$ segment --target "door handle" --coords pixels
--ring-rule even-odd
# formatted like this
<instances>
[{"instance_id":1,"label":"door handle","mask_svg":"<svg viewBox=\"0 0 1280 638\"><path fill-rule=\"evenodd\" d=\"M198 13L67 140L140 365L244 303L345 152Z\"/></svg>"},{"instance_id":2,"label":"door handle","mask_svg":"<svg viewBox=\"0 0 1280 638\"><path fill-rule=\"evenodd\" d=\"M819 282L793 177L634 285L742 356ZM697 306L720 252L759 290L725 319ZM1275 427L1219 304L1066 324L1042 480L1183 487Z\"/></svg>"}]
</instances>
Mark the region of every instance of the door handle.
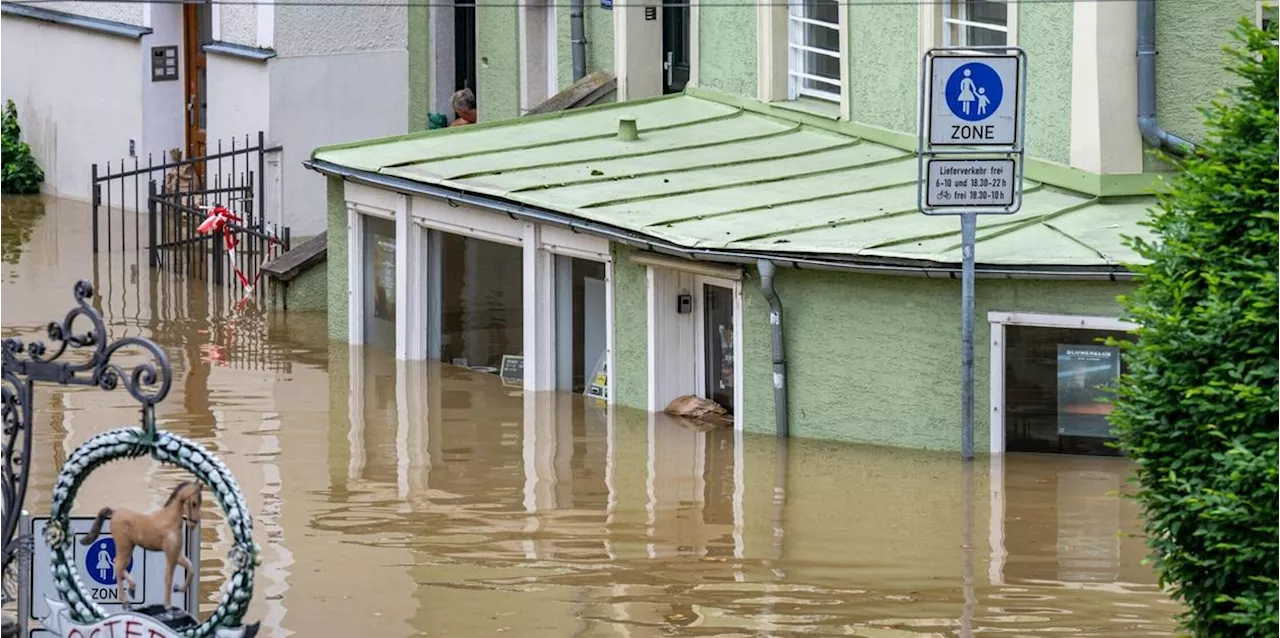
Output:
<instances>
[{"instance_id":1,"label":"door handle","mask_svg":"<svg viewBox=\"0 0 1280 638\"><path fill-rule=\"evenodd\" d=\"M666 82L667 86L671 86L674 81L674 66L673 61L674 55L674 51L666 51L666 59L664 63L664 68L666 72Z\"/></svg>"},{"instance_id":2,"label":"door handle","mask_svg":"<svg viewBox=\"0 0 1280 638\"><path fill-rule=\"evenodd\" d=\"M194 100L194 96L190 96L187 103L188 125L193 127L195 124Z\"/></svg>"}]
</instances>

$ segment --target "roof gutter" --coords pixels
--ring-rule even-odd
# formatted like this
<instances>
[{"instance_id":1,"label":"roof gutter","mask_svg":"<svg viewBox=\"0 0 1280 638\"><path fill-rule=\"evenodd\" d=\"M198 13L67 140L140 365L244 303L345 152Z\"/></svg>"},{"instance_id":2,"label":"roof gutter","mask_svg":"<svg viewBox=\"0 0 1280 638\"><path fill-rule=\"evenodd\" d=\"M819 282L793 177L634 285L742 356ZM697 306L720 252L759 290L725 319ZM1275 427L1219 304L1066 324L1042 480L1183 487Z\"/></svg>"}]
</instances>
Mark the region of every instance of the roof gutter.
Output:
<instances>
[{"instance_id":1,"label":"roof gutter","mask_svg":"<svg viewBox=\"0 0 1280 638\"><path fill-rule=\"evenodd\" d=\"M937 279L961 279L961 266L895 264L845 260L797 254L685 247L636 232L498 198L342 166L322 160L303 160L304 167L326 175L341 177L345 180L410 195L418 195L460 203L504 213L513 218L565 227L574 232L582 232L604 237L635 249L692 260L743 265L757 265L760 259L768 259L777 266L797 269L828 270L878 275L913 276ZM1120 266L1081 270L1034 267L1009 268L988 266L974 268L977 277L991 279L1046 279L1132 281L1136 274Z\"/></svg>"},{"instance_id":2,"label":"roof gutter","mask_svg":"<svg viewBox=\"0 0 1280 638\"><path fill-rule=\"evenodd\" d=\"M1138 101L1137 120L1142 139L1150 146L1165 150L1176 156L1185 156L1197 149L1195 144L1161 128L1157 120L1156 99L1156 75L1155 70L1157 51L1155 44L1156 25L1155 0L1137 0L1137 83Z\"/></svg>"}]
</instances>

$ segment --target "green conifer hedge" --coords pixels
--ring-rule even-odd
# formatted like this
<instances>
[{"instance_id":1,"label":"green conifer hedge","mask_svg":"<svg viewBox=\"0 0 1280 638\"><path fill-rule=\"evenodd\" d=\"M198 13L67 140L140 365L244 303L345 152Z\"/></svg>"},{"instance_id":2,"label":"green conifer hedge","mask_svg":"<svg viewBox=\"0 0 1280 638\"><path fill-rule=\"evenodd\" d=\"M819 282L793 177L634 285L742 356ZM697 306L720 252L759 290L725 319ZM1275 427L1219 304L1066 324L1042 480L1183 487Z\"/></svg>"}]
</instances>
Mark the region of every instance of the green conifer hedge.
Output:
<instances>
[{"instance_id":1,"label":"green conifer hedge","mask_svg":"<svg viewBox=\"0 0 1280 638\"><path fill-rule=\"evenodd\" d=\"M1149 222L1157 241L1127 240L1150 263L1136 268L1143 276L1133 294L1123 299L1128 319L1140 325L1135 344L1122 344L1129 369L1120 381L1112 421L1122 449L1138 463L1137 479L1152 562L1163 584L1189 609L1180 621L1197 636L1276 636L1278 599L1278 401L1278 241L1277 191L1278 105L1276 26L1265 32L1244 19L1233 34L1240 46L1228 49L1229 66L1242 82L1203 111L1210 132L1193 156L1180 161L1179 173Z\"/></svg>"}]
</instances>

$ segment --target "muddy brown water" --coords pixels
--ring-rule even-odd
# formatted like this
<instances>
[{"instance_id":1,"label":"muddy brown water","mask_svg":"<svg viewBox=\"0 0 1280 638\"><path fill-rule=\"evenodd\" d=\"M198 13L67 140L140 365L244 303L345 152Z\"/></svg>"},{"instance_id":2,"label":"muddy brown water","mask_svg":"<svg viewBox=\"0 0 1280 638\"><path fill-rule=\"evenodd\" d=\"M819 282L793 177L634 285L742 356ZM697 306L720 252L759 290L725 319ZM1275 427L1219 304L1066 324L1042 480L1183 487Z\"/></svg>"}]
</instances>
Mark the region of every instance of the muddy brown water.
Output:
<instances>
[{"instance_id":1,"label":"muddy brown water","mask_svg":"<svg viewBox=\"0 0 1280 638\"><path fill-rule=\"evenodd\" d=\"M198 283L155 273L130 249L91 255L87 207L82 203L47 198L42 207L4 202L3 335L31 338L69 309L76 279L96 280L98 307L104 310L112 336L148 336L165 348L176 374L173 389L160 410L163 425L216 451L236 475L255 518L255 534L264 551L248 620L261 620L269 636L633 636L939 636L976 634L1110 636L1170 635L1180 608L1159 591L1144 556L1137 506L1119 495L1131 466L1124 459L1018 454L963 464L957 455L746 435L729 431L698 432L636 410L604 410L594 399L564 395L523 395L490 376L432 363L398 363L383 353L327 343L324 317L233 310L227 298ZM137 408L123 391L46 387L38 392L30 512L46 511L51 483L69 452L97 431L136 422ZM182 472L147 460L111 464L97 471L78 499L78 512L90 514L105 504L147 509L159 506ZM229 537L213 499L207 499L200 575L202 607L207 614L219 598Z\"/></svg>"}]
</instances>

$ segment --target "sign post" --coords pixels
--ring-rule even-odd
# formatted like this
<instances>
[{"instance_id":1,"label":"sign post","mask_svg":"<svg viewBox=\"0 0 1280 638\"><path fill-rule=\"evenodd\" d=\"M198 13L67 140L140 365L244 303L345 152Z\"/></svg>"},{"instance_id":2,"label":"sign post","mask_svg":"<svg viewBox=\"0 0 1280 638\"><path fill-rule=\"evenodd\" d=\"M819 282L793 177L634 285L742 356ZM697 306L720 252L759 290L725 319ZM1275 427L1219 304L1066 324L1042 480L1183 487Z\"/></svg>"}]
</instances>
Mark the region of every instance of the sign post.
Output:
<instances>
[{"instance_id":1,"label":"sign post","mask_svg":"<svg viewBox=\"0 0 1280 638\"><path fill-rule=\"evenodd\" d=\"M962 398L962 455L965 460L973 459L974 401L974 313L975 248L978 215L990 214L1010 215L1017 212L1022 205L1025 135L1026 55L1020 48L1009 46L982 46L962 48L934 48L925 53L921 67L918 151L918 209L925 215L960 215L962 256L962 323L961 328Z\"/></svg>"}]
</instances>

